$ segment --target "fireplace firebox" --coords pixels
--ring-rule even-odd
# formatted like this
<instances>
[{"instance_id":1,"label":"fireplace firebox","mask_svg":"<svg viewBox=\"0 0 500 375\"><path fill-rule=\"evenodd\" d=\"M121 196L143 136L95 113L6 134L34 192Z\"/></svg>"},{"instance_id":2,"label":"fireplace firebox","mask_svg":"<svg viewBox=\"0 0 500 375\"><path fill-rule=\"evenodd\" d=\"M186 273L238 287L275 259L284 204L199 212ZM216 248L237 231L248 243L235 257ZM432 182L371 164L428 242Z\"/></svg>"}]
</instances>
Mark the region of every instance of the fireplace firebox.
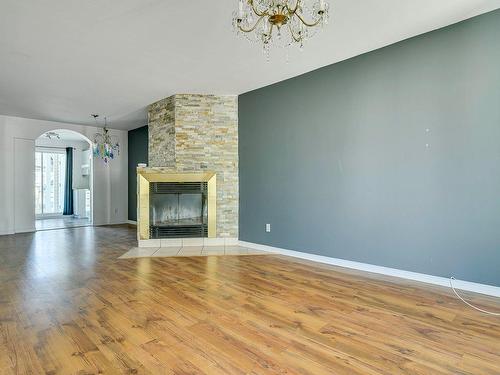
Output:
<instances>
[{"instance_id":1,"label":"fireplace firebox","mask_svg":"<svg viewBox=\"0 0 500 375\"><path fill-rule=\"evenodd\" d=\"M166 238L208 237L208 207L207 203L208 191L208 182L152 182L150 185L149 197L150 201L150 231L149 236L151 239Z\"/></svg>"}]
</instances>

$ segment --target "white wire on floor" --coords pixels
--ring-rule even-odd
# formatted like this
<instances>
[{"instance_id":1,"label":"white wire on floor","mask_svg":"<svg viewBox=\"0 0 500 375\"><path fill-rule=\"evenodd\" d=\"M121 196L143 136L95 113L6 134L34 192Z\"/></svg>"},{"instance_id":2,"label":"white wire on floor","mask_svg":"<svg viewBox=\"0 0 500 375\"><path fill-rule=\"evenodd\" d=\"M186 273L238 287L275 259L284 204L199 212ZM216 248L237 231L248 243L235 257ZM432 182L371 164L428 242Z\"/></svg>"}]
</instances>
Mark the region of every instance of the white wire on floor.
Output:
<instances>
[{"instance_id":1,"label":"white wire on floor","mask_svg":"<svg viewBox=\"0 0 500 375\"><path fill-rule=\"evenodd\" d=\"M475 306L468 302L458 294L453 285L453 281L456 278L452 277L450 279L450 284L451 288L456 296L463 302L470 307L476 310L486 314L496 316L500 316L500 313L492 312L479 308Z\"/></svg>"}]
</instances>

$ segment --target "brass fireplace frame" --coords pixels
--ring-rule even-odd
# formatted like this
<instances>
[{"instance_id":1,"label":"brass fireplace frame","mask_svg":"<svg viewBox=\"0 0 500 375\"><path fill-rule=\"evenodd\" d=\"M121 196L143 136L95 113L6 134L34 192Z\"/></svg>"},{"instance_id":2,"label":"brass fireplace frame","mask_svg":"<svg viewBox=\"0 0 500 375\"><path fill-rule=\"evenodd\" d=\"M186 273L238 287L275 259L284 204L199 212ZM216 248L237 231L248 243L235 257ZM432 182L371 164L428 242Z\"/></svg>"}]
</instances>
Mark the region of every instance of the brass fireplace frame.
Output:
<instances>
[{"instance_id":1,"label":"brass fireplace frame","mask_svg":"<svg viewBox=\"0 0 500 375\"><path fill-rule=\"evenodd\" d=\"M159 169L147 168L137 168L137 194L138 198L137 213L138 222L137 224L139 240L146 240L150 239L149 228L150 230L150 199L149 195L150 189L150 183L155 182L207 182L208 190L207 198L208 230L208 238L216 238L216 172L187 173L167 171L163 171Z\"/></svg>"}]
</instances>

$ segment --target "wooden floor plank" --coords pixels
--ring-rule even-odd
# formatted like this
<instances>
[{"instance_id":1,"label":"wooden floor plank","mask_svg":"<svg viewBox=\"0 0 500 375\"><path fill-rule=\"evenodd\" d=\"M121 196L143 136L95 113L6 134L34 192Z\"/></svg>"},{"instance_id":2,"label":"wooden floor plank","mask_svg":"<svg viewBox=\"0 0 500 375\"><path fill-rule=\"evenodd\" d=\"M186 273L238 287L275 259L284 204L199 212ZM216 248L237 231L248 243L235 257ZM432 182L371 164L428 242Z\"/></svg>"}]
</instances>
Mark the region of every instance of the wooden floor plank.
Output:
<instances>
[{"instance_id":1,"label":"wooden floor plank","mask_svg":"<svg viewBox=\"0 0 500 375\"><path fill-rule=\"evenodd\" d=\"M500 374L500 322L497 318L478 313L463 304L448 289L275 255L117 259L135 244L135 229L128 226L111 226L68 229L0 237L0 365L2 374L237 374L241 375L280 374L298 375L325 374ZM500 299L465 292L467 298L487 309L500 310Z\"/></svg>"}]
</instances>

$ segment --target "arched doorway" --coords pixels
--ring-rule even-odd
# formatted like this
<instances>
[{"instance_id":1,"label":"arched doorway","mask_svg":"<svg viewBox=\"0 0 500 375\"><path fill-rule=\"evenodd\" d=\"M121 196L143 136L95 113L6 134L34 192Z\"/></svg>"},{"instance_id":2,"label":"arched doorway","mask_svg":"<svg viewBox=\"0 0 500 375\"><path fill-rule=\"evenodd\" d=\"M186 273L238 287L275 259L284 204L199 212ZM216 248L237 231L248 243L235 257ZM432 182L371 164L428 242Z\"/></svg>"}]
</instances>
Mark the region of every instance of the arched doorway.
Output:
<instances>
[{"instance_id":1,"label":"arched doorway","mask_svg":"<svg viewBox=\"0 0 500 375\"><path fill-rule=\"evenodd\" d=\"M89 139L77 132L65 129L55 129L39 136L35 141L35 230L57 229L92 225L93 209L93 168L92 145Z\"/></svg>"}]
</instances>

